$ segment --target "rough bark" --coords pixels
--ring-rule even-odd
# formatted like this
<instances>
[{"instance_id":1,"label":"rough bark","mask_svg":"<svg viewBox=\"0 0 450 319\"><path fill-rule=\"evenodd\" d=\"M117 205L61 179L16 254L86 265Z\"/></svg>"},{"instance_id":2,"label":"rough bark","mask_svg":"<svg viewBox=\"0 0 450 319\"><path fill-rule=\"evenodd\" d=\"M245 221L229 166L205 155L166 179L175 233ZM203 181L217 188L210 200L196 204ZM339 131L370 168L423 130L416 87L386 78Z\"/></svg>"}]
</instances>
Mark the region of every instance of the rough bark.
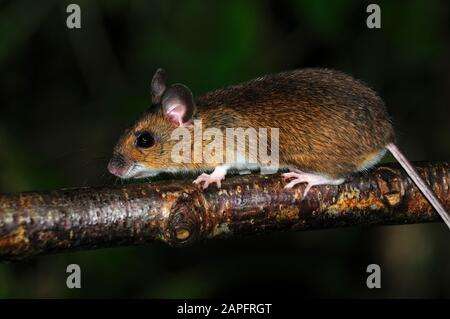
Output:
<instances>
[{"instance_id":1,"label":"rough bark","mask_svg":"<svg viewBox=\"0 0 450 319\"><path fill-rule=\"evenodd\" d=\"M42 254L80 249L140 244L156 241L162 241L174 246L181 246L211 238L253 234L270 231L322 229L342 226L400 224L440 221L439 217L400 167L396 164L378 166L369 173L352 176L347 182L339 186L325 186L313 187L303 199L304 184L288 191L284 189L285 182L279 174L269 175L254 174L227 178L219 191L214 185L202 191L189 180L175 180L101 188L85 188L62 190L43 193L33 192L0 195L0 260L18 260ZM450 163L421 163L415 165L448 210L450 206Z\"/></svg>"}]
</instances>

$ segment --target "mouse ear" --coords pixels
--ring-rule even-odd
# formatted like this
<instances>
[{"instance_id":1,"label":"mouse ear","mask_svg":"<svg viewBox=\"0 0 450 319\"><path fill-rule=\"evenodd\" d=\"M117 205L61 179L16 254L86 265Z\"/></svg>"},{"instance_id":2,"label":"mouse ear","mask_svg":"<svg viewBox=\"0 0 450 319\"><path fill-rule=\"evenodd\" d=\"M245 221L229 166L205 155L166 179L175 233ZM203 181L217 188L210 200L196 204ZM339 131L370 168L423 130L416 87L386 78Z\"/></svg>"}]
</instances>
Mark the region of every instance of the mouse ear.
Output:
<instances>
[{"instance_id":1,"label":"mouse ear","mask_svg":"<svg viewBox=\"0 0 450 319\"><path fill-rule=\"evenodd\" d=\"M188 125L195 113L196 109L194 100L193 95L189 88L181 84L174 84L167 89L162 98L161 103L164 114L172 121L178 126L184 126Z\"/></svg>"},{"instance_id":2,"label":"mouse ear","mask_svg":"<svg viewBox=\"0 0 450 319\"><path fill-rule=\"evenodd\" d=\"M163 95L166 90L167 86L166 85L166 73L164 69L160 68L158 69L157 69L152 79L151 83L151 87L152 103L156 104L160 103L162 95Z\"/></svg>"}]
</instances>

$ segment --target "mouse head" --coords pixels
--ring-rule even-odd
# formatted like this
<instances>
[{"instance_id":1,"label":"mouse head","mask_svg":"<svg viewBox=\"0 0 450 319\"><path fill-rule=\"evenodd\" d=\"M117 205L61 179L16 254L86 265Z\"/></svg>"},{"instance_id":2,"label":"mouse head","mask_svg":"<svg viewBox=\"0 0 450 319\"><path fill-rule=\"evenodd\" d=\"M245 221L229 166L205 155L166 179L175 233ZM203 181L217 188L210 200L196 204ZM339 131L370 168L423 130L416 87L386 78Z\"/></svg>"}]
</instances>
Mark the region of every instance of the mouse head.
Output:
<instances>
[{"instance_id":1,"label":"mouse head","mask_svg":"<svg viewBox=\"0 0 450 319\"><path fill-rule=\"evenodd\" d=\"M158 69L153 77L151 84L152 106L135 123L132 127L126 130L115 147L112 157L108 165L109 172L121 178L140 178L153 176L164 171L175 171L182 170L186 164L175 163L171 159L171 151L178 141L170 139L173 130L181 126L189 126L192 120L196 110L193 96L189 88L181 84L175 84L168 87L164 70Z\"/></svg>"}]
</instances>

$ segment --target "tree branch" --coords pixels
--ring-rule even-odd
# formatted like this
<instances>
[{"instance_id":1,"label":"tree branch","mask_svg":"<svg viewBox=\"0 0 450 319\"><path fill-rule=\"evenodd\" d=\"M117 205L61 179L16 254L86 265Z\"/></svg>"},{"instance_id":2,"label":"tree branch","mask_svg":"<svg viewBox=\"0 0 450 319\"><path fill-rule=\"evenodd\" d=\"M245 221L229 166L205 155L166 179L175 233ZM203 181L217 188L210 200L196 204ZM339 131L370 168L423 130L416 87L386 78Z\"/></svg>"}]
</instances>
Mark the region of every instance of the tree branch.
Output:
<instances>
[{"instance_id":1,"label":"tree branch","mask_svg":"<svg viewBox=\"0 0 450 319\"><path fill-rule=\"evenodd\" d=\"M313 187L305 199L301 198L305 185L289 190L282 189L285 183L279 174L269 175L254 174L227 178L219 191L214 185L203 192L190 180L165 181L103 188L83 188L40 193L34 192L0 195L0 260L18 260L42 254L74 250L148 243L157 240L177 247L211 238L260 233L270 231L319 229L355 225L402 224L439 221L439 217L400 167L396 164L378 166L368 174L357 174L340 186ZM446 208L450 208L450 162L438 163L421 163L416 165L418 170L434 190Z\"/></svg>"}]
</instances>

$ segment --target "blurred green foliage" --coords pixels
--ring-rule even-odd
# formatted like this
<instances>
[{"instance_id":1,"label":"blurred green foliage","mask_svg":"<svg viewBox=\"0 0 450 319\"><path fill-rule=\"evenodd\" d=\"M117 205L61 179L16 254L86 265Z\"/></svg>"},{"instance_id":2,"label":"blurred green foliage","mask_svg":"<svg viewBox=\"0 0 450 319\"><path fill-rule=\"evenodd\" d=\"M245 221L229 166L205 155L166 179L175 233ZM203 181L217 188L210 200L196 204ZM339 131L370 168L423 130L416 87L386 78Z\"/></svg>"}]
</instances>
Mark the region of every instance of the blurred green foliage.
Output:
<instances>
[{"instance_id":1,"label":"blurred green foliage","mask_svg":"<svg viewBox=\"0 0 450 319\"><path fill-rule=\"evenodd\" d=\"M13 192L116 183L106 172L106 162L117 137L149 104L149 80L157 67L165 67L172 81L188 84L196 94L271 72L310 66L319 66L340 69L366 81L384 97L397 129L399 142L412 160L448 160L450 152L449 104L450 98L450 9L445 0L377 1L382 9L382 29L369 31L365 25L367 1L314 0L296 1L76 1L82 8L82 30L68 30L65 26L67 1L43 1L17 0L0 2L0 192ZM271 234L258 237L209 242L183 249L174 249L158 244L148 246L97 250L48 256L21 263L0 265L0 298L43 297L160 297L171 298L236 296L343 297L450 297L450 254L447 230L440 224L423 225L349 228L315 232ZM382 289L371 291L365 287L366 268L371 262L382 266ZM66 289L66 265L76 263L82 267L82 290Z\"/></svg>"}]
</instances>

